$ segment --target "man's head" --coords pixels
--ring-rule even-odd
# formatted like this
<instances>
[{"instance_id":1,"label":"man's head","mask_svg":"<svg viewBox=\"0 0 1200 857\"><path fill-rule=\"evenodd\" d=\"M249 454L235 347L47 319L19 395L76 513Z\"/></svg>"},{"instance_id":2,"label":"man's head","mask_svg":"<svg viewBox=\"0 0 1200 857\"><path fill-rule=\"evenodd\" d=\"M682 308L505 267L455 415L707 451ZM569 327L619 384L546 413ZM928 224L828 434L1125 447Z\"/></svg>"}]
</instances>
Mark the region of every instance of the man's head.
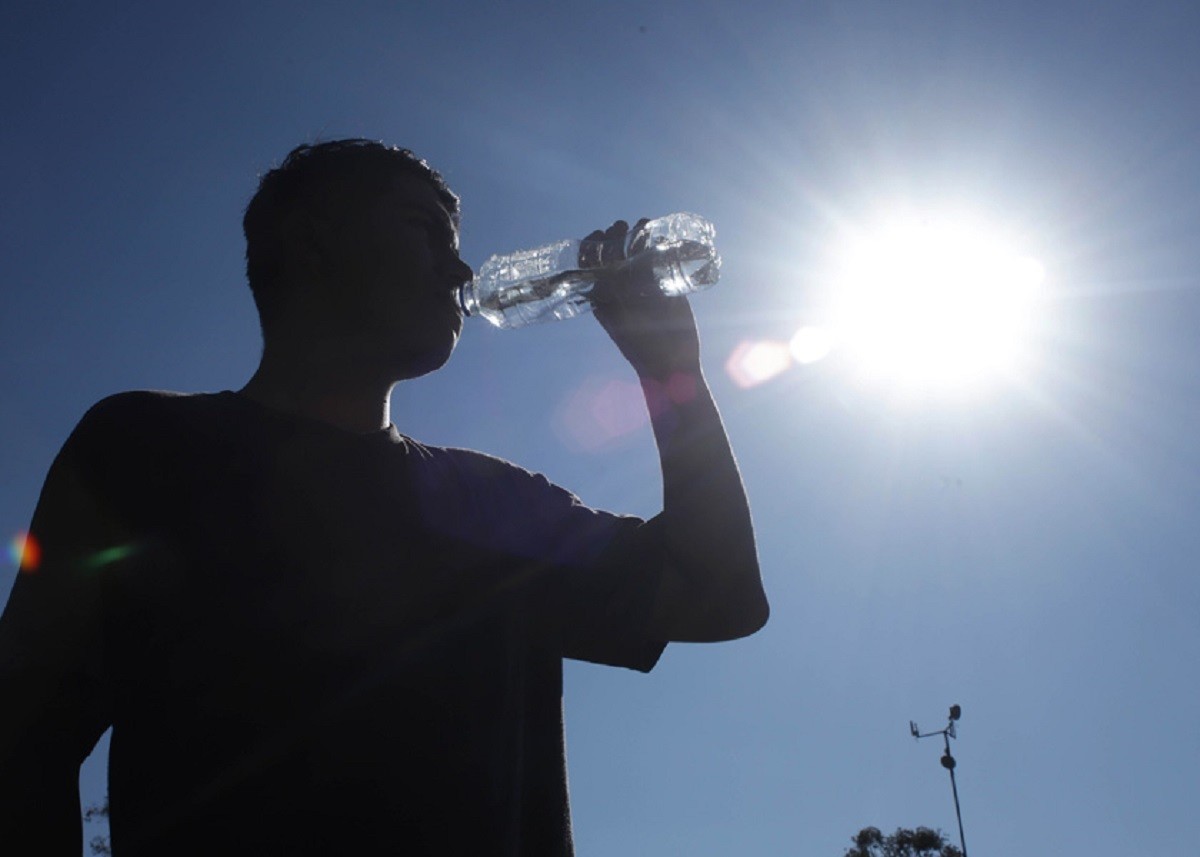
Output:
<instances>
[{"instance_id":1,"label":"man's head","mask_svg":"<svg viewBox=\"0 0 1200 857\"><path fill-rule=\"evenodd\" d=\"M265 174L242 219L246 240L247 275L267 340L281 323L318 308L322 318L308 318L312 323L363 329L364 336L385 324L408 323L403 333L423 339L422 324L439 324L441 308L457 285L470 277L471 271L457 258L458 199L435 170L411 152L359 138L296 147L280 166ZM425 319L435 303L433 321Z\"/></svg>"}]
</instances>

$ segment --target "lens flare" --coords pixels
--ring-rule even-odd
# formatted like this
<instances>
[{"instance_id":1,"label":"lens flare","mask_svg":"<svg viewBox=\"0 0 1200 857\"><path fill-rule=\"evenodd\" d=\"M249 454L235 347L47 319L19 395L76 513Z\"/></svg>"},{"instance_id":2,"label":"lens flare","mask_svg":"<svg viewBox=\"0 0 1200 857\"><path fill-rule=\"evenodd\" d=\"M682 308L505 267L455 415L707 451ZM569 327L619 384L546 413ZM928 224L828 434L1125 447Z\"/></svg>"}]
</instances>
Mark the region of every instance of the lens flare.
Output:
<instances>
[{"instance_id":1,"label":"lens flare","mask_svg":"<svg viewBox=\"0 0 1200 857\"><path fill-rule=\"evenodd\" d=\"M32 573L37 571L41 563L41 549L36 539L29 533L21 532L12 538L9 547L9 557L13 564L23 573Z\"/></svg>"},{"instance_id":2,"label":"lens flare","mask_svg":"<svg viewBox=\"0 0 1200 857\"><path fill-rule=\"evenodd\" d=\"M643 428L648 423L649 417L641 385L632 382L592 377L588 379L567 397L555 413L554 428L559 437L569 448L586 452L598 452Z\"/></svg>"},{"instance_id":3,"label":"lens flare","mask_svg":"<svg viewBox=\"0 0 1200 857\"><path fill-rule=\"evenodd\" d=\"M787 343L769 340L741 342L734 350L725 364L726 372L738 387L747 388L756 386L770 380L788 369L791 364L792 357Z\"/></svg>"},{"instance_id":4,"label":"lens flare","mask_svg":"<svg viewBox=\"0 0 1200 857\"><path fill-rule=\"evenodd\" d=\"M134 552L134 546L130 544L111 547L97 552L89 558L86 564L89 569L99 569L112 563L117 562L133 554Z\"/></svg>"},{"instance_id":5,"label":"lens flare","mask_svg":"<svg viewBox=\"0 0 1200 857\"><path fill-rule=\"evenodd\" d=\"M677 405L683 405L695 399L697 392L697 379L692 373L676 373L671 375L666 384L666 392L671 401Z\"/></svg>"}]
</instances>

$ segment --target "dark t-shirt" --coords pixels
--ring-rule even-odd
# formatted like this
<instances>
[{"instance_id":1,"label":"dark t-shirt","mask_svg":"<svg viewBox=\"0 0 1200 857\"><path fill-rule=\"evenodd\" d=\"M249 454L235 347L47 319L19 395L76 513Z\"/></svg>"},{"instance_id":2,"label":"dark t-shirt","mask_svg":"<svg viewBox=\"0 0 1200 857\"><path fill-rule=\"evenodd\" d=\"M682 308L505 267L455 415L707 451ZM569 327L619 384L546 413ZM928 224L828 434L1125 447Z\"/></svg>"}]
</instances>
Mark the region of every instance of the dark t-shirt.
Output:
<instances>
[{"instance_id":1,"label":"dark t-shirt","mask_svg":"<svg viewBox=\"0 0 1200 857\"><path fill-rule=\"evenodd\" d=\"M563 656L649 671L665 645L646 631L663 551L657 523L592 510L543 478L479 453L425 446L390 430L362 436L264 408L234 393L199 395L128 393L104 400L86 415L53 466L31 531L44 551L40 571L20 575L4 620L11 653L0 669L58 676L35 729L54 728L56 751L81 760L106 726L113 725L109 765L112 840L116 855L251 854L562 855L571 853L561 710Z\"/></svg>"}]
</instances>

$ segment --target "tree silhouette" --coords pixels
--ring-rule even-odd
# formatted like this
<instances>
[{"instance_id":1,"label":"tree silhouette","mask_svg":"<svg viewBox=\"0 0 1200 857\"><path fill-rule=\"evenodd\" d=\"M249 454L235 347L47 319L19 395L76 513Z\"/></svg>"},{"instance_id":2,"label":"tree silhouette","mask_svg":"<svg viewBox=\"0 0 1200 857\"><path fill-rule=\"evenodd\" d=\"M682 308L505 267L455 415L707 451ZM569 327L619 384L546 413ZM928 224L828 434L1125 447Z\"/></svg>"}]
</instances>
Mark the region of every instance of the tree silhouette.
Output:
<instances>
[{"instance_id":1,"label":"tree silhouette","mask_svg":"<svg viewBox=\"0 0 1200 857\"><path fill-rule=\"evenodd\" d=\"M90 824L100 819L107 821L109 814L109 804L107 796L102 804L89 806L83 814L83 821ZM109 857L112 853L110 839L105 835L95 835L89 842L89 846L93 855L100 857Z\"/></svg>"},{"instance_id":2,"label":"tree silhouette","mask_svg":"<svg viewBox=\"0 0 1200 857\"><path fill-rule=\"evenodd\" d=\"M865 827L852 839L855 847L846 850L843 857L963 857L961 850L950 844L941 831L919 826L914 830L899 828L893 833L885 836L877 827Z\"/></svg>"}]
</instances>

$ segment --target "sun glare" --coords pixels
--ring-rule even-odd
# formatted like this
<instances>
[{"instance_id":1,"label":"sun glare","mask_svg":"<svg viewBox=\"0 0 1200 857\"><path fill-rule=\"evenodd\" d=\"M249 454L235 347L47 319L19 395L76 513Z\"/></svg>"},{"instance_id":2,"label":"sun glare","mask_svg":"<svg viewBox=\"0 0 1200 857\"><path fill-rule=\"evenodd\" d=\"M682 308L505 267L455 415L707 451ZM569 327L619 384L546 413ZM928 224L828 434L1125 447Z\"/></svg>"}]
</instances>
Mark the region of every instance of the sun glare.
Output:
<instances>
[{"instance_id":1,"label":"sun glare","mask_svg":"<svg viewBox=\"0 0 1200 857\"><path fill-rule=\"evenodd\" d=\"M957 221L936 222L925 217L890 222L869 232L853 234L838 251L830 277L833 329L840 344L870 377L887 377L914 387L957 385L973 382L989 374L1013 370L1022 355L1032 304L1044 276L1040 263L1011 249L1001 237Z\"/></svg>"}]
</instances>

